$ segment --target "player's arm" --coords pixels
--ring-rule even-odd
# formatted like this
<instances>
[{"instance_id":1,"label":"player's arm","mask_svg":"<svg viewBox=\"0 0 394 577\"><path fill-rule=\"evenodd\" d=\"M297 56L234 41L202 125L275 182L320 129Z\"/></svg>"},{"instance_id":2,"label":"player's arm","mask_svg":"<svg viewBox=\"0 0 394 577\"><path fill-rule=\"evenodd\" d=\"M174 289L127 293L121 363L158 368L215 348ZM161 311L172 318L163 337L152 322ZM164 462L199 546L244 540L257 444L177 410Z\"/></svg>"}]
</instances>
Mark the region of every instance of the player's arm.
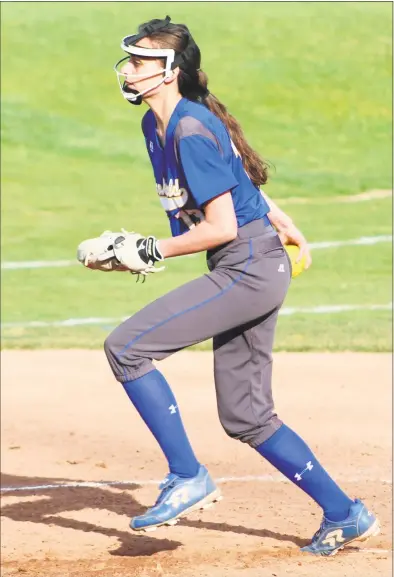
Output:
<instances>
[{"instance_id":1,"label":"player's arm","mask_svg":"<svg viewBox=\"0 0 394 577\"><path fill-rule=\"evenodd\" d=\"M179 165L183 173L190 194L194 201L196 208L204 212L204 220L184 234L171 238L164 239L159 241L159 247L165 257L171 257L205 251L235 239L237 232L237 222L233 204L231 192L238 184L230 166L224 159L222 150L219 146L217 137L197 119L184 118L179 121L174 137L179 161Z\"/></svg>"},{"instance_id":2,"label":"player's arm","mask_svg":"<svg viewBox=\"0 0 394 577\"><path fill-rule=\"evenodd\" d=\"M276 205L276 203L262 190L260 190L261 194L267 203L270 209L268 216L271 222L279 232L281 230L285 231L295 225L294 224L290 216L288 215Z\"/></svg>"},{"instance_id":3,"label":"player's arm","mask_svg":"<svg viewBox=\"0 0 394 577\"><path fill-rule=\"evenodd\" d=\"M179 256L208 250L235 239L237 234L237 222L232 199L231 192L228 191L207 202L204 208L205 215L205 219L196 226L180 236L158 240L158 246L160 251L164 258Z\"/></svg>"},{"instance_id":4,"label":"player's arm","mask_svg":"<svg viewBox=\"0 0 394 577\"><path fill-rule=\"evenodd\" d=\"M299 247L300 251L297 260L298 263L305 255L306 259L305 269L309 268L312 262L312 259L308 243L302 232L298 229L289 215L279 208L276 204L266 193L261 190L261 194L266 201L270 209L268 216L272 224L277 230L283 244L293 244Z\"/></svg>"},{"instance_id":5,"label":"player's arm","mask_svg":"<svg viewBox=\"0 0 394 577\"><path fill-rule=\"evenodd\" d=\"M204 251L235 239L237 232L237 222L232 200L231 192L226 192L210 200L205 205L205 220L182 235L172 238L157 240L154 236L144 237L139 234L124 231L116 233L106 233L95 239L89 239L79 245L77 258L86 267L102 271L127 270L144 275L163 270L163 267L155 268L155 263L167 258Z\"/></svg>"}]
</instances>

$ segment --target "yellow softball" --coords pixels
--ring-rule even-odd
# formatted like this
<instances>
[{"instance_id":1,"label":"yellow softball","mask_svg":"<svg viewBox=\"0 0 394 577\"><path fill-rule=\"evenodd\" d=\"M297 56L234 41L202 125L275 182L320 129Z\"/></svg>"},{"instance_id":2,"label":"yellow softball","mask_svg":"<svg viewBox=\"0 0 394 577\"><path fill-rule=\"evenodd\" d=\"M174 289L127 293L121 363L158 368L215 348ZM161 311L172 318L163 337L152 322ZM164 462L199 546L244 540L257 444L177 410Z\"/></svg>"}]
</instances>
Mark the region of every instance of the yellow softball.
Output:
<instances>
[{"instance_id":1,"label":"yellow softball","mask_svg":"<svg viewBox=\"0 0 394 577\"><path fill-rule=\"evenodd\" d=\"M295 245L286 245L284 247L288 254L292 265L292 278L295 278L305 270L306 259L305 255L299 262L296 262L300 251L299 247Z\"/></svg>"}]
</instances>

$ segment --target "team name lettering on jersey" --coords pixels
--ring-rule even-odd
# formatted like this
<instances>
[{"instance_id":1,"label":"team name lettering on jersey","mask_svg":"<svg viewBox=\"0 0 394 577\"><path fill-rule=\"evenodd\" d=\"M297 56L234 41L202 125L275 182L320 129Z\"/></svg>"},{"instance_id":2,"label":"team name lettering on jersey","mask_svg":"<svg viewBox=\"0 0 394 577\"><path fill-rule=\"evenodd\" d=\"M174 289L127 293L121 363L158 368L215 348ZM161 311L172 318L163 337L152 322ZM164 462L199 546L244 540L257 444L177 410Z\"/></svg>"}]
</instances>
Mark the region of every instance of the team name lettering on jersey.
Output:
<instances>
[{"instance_id":1,"label":"team name lettering on jersey","mask_svg":"<svg viewBox=\"0 0 394 577\"><path fill-rule=\"evenodd\" d=\"M170 179L168 183L166 183L163 177L163 184L156 183L157 192L160 198L161 203L163 207L166 211L171 211L176 209L181 208L187 203L188 199L188 193L186 189L179 186L179 179Z\"/></svg>"}]
</instances>

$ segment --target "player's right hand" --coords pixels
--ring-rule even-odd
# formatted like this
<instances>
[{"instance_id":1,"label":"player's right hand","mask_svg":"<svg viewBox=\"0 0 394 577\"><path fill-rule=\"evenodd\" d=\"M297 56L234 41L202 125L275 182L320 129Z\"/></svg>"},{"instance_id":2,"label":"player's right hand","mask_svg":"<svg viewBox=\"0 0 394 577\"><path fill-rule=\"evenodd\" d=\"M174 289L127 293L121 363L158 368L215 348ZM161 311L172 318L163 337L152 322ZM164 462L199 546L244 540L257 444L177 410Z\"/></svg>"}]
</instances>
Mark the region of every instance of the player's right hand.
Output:
<instances>
[{"instance_id":1,"label":"player's right hand","mask_svg":"<svg viewBox=\"0 0 394 577\"><path fill-rule=\"evenodd\" d=\"M296 260L297 264L299 262L305 257L305 270L311 266L312 262L312 258L310 249L307 241L305 237L299 229L292 223L283 229L277 232L280 238L283 245L294 245L299 247L300 251Z\"/></svg>"}]
</instances>

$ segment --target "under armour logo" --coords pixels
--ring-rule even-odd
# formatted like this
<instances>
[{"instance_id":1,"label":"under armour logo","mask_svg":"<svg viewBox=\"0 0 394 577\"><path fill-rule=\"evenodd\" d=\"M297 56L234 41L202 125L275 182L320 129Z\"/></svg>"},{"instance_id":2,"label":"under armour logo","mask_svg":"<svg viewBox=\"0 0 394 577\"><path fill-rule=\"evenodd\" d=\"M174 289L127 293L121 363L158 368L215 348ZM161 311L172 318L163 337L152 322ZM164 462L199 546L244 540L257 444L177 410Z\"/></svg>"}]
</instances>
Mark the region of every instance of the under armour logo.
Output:
<instances>
[{"instance_id":1,"label":"under armour logo","mask_svg":"<svg viewBox=\"0 0 394 577\"><path fill-rule=\"evenodd\" d=\"M175 406L172 404L169 408L169 410L171 414L175 414L177 409L177 406Z\"/></svg>"},{"instance_id":2,"label":"under armour logo","mask_svg":"<svg viewBox=\"0 0 394 577\"><path fill-rule=\"evenodd\" d=\"M294 476L294 477L297 481L301 481L302 480L302 476L307 470L311 470L314 468L310 460L308 463L307 461L306 467L300 472L302 473L296 473Z\"/></svg>"},{"instance_id":3,"label":"under armour logo","mask_svg":"<svg viewBox=\"0 0 394 577\"><path fill-rule=\"evenodd\" d=\"M155 151L154 150L153 142L151 140L149 146L151 152Z\"/></svg>"},{"instance_id":4,"label":"under armour logo","mask_svg":"<svg viewBox=\"0 0 394 577\"><path fill-rule=\"evenodd\" d=\"M278 270L278 272L285 272L284 264L280 264Z\"/></svg>"},{"instance_id":5,"label":"under armour logo","mask_svg":"<svg viewBox=\"0 0 394 577\"><path fill-rule=\"evenodd\" d=\"M337 529L339 530L332 531L327 534L325 539L322 542L323 546L325 543L331 547L335 547L337 543L342 543L346 540L343 537L343 530L341 529Z\"/></svg>"},{"instance_id":6,"label":"under armour logo","mask_svg":"<svg viewBox=\"0 0 394 577\"><path fill-rule=\"evenodd\" d=\"M165 501L165 504L172 506L174 508L178 508L181 503L185 504L188 503L189 499L189 495L187 487L183 487L173 493L168 500Z\"/></svg>"}]
</instances>

